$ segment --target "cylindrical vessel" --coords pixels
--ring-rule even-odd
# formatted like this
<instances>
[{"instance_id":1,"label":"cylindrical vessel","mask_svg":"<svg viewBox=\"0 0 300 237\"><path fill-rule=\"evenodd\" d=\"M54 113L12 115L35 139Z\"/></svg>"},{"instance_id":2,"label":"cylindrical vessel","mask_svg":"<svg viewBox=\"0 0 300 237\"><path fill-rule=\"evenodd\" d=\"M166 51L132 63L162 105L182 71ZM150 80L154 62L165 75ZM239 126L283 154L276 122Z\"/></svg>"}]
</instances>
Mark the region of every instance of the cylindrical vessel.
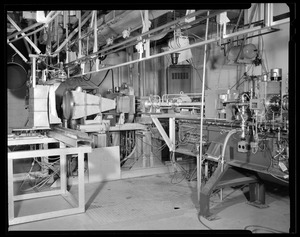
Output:
<instances>
[{"instance_id":1,"label":"cylindrical vessel","mask_svg":"<svg viewBox=\"0 0 300 237\"><path fill-rule=\"evenodd\" d=\"M7 88L11 90L17 90L22 88L26 82L27 80L27 72L26 70L21 64L13 62L8 62L7 65Z\"/></svg>"}]
</instances>

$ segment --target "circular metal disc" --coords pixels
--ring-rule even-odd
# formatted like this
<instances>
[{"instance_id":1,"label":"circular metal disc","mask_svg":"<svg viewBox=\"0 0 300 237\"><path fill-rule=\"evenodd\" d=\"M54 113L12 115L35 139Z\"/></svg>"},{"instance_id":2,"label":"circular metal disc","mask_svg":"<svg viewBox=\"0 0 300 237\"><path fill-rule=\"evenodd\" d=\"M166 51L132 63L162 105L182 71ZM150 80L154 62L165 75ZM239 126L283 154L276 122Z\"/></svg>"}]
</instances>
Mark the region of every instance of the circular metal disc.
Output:
<instances>
[{"instance_id":1,"label":"circular metal disc","mask_svg":"<svg viewBox=\"0 0 300 237\"><path fill-rule=\"evenodd\" d=\"M67 90L64 94L63 97L63 101L62 105L63 113L65 119L71 119L73 114L74 101L73 96L71 92L72 91Z\"/></svg>"}]
</instances>

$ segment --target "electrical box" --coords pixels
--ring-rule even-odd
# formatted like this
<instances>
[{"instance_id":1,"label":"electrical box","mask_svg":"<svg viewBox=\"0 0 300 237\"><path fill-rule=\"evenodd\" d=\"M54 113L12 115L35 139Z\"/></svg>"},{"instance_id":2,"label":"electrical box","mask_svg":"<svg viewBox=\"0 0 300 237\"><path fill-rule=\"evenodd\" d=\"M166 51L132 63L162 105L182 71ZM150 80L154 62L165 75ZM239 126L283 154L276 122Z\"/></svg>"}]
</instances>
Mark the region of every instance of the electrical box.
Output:
<instances>
[{"instance_id":1,"label":"electrical box","mask_svg":"<svg viewBox=\"0 0 300 237\"><path fill-rule=\"evenodd\" d=\"M167 93L170 94L177 94L181 92L181 91L185 93L191 93L192 77L192 69L191 65L172 65L167 68Z\"/></svg>"}]
</instances>

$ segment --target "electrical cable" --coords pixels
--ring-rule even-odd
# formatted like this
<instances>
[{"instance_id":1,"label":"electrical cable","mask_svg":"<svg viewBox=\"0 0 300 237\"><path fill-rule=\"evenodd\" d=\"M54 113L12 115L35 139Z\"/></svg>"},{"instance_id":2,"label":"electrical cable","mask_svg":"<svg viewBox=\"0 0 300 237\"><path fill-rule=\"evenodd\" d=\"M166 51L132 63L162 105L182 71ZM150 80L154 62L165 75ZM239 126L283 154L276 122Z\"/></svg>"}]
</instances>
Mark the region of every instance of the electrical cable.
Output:
<instances>
[{"instance_id":1,"label":"electrical cable","mask_svg":"<svg viewBox=\"0 0 300 237\"><path fill-rule=\"evenodd\" d=\"M186 61L190 63L190 64L195 70L198 75L201 82L202 83L201 75L200 75L198 70L195 66L192 59L189 61L188 60ZM207 86L206 82L205 85L206 89L210 89L209 90L211 89Z\"/></svg>"},{"instance_id":2,"label":"electrical cable","mask_svg":"<svg viewBox=\"0 0 300 237\"><path fill-rule=\"evenodd\" d=\"M98 87L103 83L107 76L110 70L111 70L113 69L108 69L104 77L98 85Z\"/></svg>"},{"instance_id":3,"label":"electrical cable","mask_svg":"<svg viewBox=\"0 0 300 237\"><path fill-rule=\"evenodd\" d=\"M289 183L289 182L278 177L270 172L269 170L272 164L272 161L273 157L270 149L267 145L267 148L269 152L271 157L269 166L266 171L267 171L267 173L271 175L273 177L285 183Z\"/></svg>"},{"instance_id":4,"label":"electrical cable","mask_svg":"<svg viewBox=\"0 0 300 237\"><path fill-rule=\"evenodd\" d=\"M247 70L248 71L244 73L237 81L229 90L230 90L236 85L240 82L240 80L244 78L245 76L246 78L247 73L250 69L251 67ZM240 83L240 85L241 85L241 84Z\"/></svg>"},{"instance_id":5,"label":"electrical cable","mask_svg":"<svg viewBox=\"0 0 300 237\"><path fill-rule=\"evenodd\" d=\"M245 230L247 230L251 227L257 227L261 229L267 230L273 233L288 233L286 232L281 231L268 227L266 227L258 225L247 225L249 226L245 226L244 229ZM251 229L250 231L252 232ZM257 230L256 228L255 230Z\"/></svg>"},{"instance_id":6,"label":"electrical cable","mask_svg":"<svg viewBox=\"0 0 300 237\"><path fill-rule=\"evenodd\" d=\"M208 226L201 221L201 216L198 214L197 216L200 223L208 229L210 230L214 230Z\"/></svg>"},{"instance_id":7,"label":"electrical cable","mask_svg":"<svg viewBox=\"0 0 300 237\"><path fill-rule=\"evenodd\" d=\"M85 81L90 81L92 75L91 73L88 79L84 74L82 77ZM94 64L94 63L91 59L90 64L90 71L91 71ZM93 63L93 64L92 65L92 63Z\"/></svg>"},{"instance_id":8,"label":"electrical cable","mask_svg":"<svg viewBox=\"0 0 300 237\"><path fill-rule=\"evenodd\" d=\"M54 175L58 174L58 173L60 169L54 169L53 167L58 161L59 163L59 159L54 162L51 163L42 161L38 161L36 157L33 160L31 167L26 176L23 180L19 188L20 190L25 192L28 191L32 190L37 189L37 191L41 191L40 190L50 179L54 177ZM44 177L37 177L36 175L32 174L31 173L35 163L37 163L41 168L45 168L45 166L50 170L54 171L50 174ZM31 187L26 189L22 189L22 187L29 177L29 181L31 184L31 177L34 177L35 181L35 184ZM51 158L54 159L58 159L56 158Z\"/></svg>"}]
</instances>

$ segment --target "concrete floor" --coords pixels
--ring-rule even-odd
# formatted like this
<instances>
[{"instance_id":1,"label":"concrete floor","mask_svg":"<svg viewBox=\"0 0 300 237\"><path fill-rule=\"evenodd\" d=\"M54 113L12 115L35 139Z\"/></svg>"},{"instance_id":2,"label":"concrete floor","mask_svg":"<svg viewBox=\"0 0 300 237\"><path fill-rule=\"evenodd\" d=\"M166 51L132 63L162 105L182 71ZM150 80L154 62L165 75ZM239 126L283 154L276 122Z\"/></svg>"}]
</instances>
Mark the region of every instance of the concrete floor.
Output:
<instances>
[{"instance_id":1,"label":"concrete floor","mask_svg":"<svg viewBox=\"0 0 300 237\"><path fill-rule=\"evenodd\" d=\"M239 230L246 229L250 230L254 233L268 233L289 232L290 224L290 203L287 188L279 186L267 186L266 199L267 208L259 208L246 204L247 198L246 199L247 186L242 190L238 188L227 188L223 190L223 201L220 200L220 192L214 192L211 197L211 212L215 213L219 219L210 221L202 217L198 218L199 205L197 201L196 181L188 181L177 175L175 178L172 174L161 174L156 175L97 183L89 183L85 185L86 193L86 213L16 225L9 227L9 231L32 230L38 230L57 231L66 230L70 231L79 230L189 230L230 230L235 229ZM22 207L23 213L30 212L43 206L45 209L45 199L43 204L39 204L36 200L26 212L26 205L21 203ZM50 198L46 202L48 207L58 203L55 199L51 201ZM75 194L78 188L74 184L70 191Z\"/></svg>"}]
</instances>

